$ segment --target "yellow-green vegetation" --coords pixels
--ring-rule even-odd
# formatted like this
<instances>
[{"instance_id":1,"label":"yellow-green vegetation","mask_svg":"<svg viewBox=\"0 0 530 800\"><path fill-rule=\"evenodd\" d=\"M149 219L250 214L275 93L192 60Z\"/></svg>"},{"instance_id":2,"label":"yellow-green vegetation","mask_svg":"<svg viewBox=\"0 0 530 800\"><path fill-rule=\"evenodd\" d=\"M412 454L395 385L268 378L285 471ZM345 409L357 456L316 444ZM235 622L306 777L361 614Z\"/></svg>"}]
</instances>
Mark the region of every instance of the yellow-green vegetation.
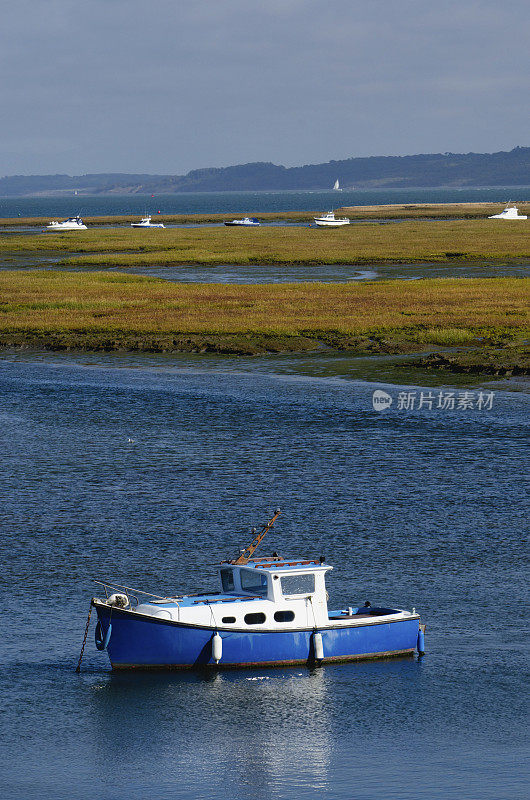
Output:
<instances>
[{"instance_id":1,"label":"yellow-green vegetation","mask_svg":"<svg viewBox=\"0 0 530 800\"><path fill-rule=\"evenodd\" d=\"M370 218L399 219L421 218L428 219L461 218L466 219L484 218L501 212L505 207L504 203L480 202L478 203L409 204L380 205L343 207L338 210L341 214L345 214L351 218L360 219ZM521 202L517 204L521 215L530 215L530 202Z\"/></svg>"},{"instance_id":2,"label":"yellow-green vegetation","mask_svg":"<svg viewBox=\"0 0 530 800\"><path fill-rule=\"evenodd\" d=\"M149 230L125 229L99 229L83 232L1 237L0 254L31 254L51 251L77 254L60 262L67 266L140 266L176 264L356 264L394 262L443 262L487 259L506 260L530 257L530 229L524 221L462 220L458 221L421 221L390 224L361 223L337 229L325 230L305 227L243 228L208 228Z\"/></svg>"},{"instance_id":3,"label":"yellow-green vegetation","mask_svg":"<svg viewBox=\"0 0 530 800\"><path fill-rule=\"evenodd\" d=\"M51 271L0 271L0 343L4 346L36 346L52 348L113 349L168 351L205 351L244 353L290 350L309 350L325 346L365 353L418 351L430 345L519 346L528 332L528 279L514 278L476 279L434 279L346 283L236 284L181 284L143 277L104 272L82 273Z\"/></svg>"},{"instance_id":4,"label":"yellow-green vegetation","mask_svg":"<svg viewBox=\"0 0 530 800\"><path fill-rule=\"evenodd\" d=\"M343 283L237 284L212 284L178 283L126 274L97 272L32 271L0 271L1 325L3 329L11 326L53 328L100 327L104 318L104 327L133 330L195 332L277 332L288 334L311 331L334 330L345 333L357 333L377 329L421 326L421 331L444 330L453 341L460 336L459 331L489 327L520 328L527 315L526 303L529 280L517 278L479 279L440 279Z\"/></svg>"}]
</instances>

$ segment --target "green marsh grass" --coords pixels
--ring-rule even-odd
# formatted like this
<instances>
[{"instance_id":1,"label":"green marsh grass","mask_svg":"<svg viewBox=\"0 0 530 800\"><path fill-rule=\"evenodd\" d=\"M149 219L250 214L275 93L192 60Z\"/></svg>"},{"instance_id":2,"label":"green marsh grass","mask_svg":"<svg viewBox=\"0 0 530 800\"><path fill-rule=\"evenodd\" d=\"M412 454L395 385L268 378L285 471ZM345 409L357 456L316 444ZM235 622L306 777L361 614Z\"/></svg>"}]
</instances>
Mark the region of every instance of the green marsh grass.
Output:
<instances>
[{"instance_id":1,"label":"green marsh grass","mask_svg":"<svg viewBox=\"0 0 530 800\"><path fill-rule=\"evenodd\" d=\"M415 331L412 337L419 344L435 344L445 346L451 346L466 345L477 341L478 332L476 330L457 328L429 328Z\"/></svg>"},{"instance_id":2,"label":"green marsh grass","mask_svg":"<svg viewBox=\"0 0 530 800\"><path fill-rule=\"evenodd\" d=\"M517 278L469 279L425 279L414 281L390 281L343 283L239 284L218 284L174 283L152 278L104 272L75 272L27 270L0 272L0 330L31 329L48 330L90 328L150 332L311 334L321 331L334 331L346 334L363 334L376 330L418 330L425 341L437 336L445 342L467 341L472 332L482 329L522 330L527 322L529 280Z\"/></svg>"},{"instance_id":3,"label":"green marsh grass","mask_svg":"<svg viewBox=\"0 0 530 800\"><path fill-rule=\"evenodd\" d=\"M525 222L485 220L419 221L391 224L361 223L338 229L326 230L304 227L284 227L249 229L233 228L186 228L146 231L131 229L98 229L72 233L1 237L0 254L39 254L43 252L64 253L66 257L60 264L75 267L168 265L175 264L338 264L445 262L487 259L504 260L530 258L530 229Z\"/></svg>"},{"instance_id":4,"label":"green marsh grass","mask_svg":"<svg viewBox=\"0 0 530 800\"><path fill-rule=\"evenodd\" d=\"M466 219L483 219L494 214L500 213L505 207L506 203L482 202L476 203L424 203L394 204L363 206L345 206L338 209L340 214L345 214L351 218L361 219L365 218L402 219L418 218L429 219L457 218ZM530 215L530 202L525 201L516 203L521 215Z\"/></svg>"}]
</instances>

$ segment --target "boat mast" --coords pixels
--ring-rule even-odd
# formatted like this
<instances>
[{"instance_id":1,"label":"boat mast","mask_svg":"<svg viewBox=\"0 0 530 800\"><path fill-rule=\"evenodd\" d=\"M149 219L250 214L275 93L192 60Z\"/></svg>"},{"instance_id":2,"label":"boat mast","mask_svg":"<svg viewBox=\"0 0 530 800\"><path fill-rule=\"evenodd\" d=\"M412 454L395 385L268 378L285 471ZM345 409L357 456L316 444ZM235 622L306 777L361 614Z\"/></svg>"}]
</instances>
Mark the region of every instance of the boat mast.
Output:
<instances>
[{"instance_id":1,"label":"boat mast","mask_svg":"<svg viewBox=\"0 0 530 800\"><path fill-rule=\"evenodd\" d=\"M245 548L237 559L230 562L235 565L242 565L247 564L254 552L269 530L272 528L275 521L282 511L278 508L275 512L273 517L264 525L261 530L251 543L250 545Z\"/></svg>"}]
</instances>

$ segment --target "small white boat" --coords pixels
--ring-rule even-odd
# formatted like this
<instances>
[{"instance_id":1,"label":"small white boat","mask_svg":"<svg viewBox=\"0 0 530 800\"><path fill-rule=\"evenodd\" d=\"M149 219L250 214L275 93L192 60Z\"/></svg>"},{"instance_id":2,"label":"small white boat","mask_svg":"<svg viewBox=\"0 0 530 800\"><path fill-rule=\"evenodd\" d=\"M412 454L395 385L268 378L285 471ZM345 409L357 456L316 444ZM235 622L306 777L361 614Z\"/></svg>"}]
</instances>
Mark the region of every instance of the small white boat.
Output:
<instances>
[{"instance_id":1,"label":"small white boat","mask_svg":"<svg viewBox=\"0 0 530 800\"><path fill-rule=\"evenodd\" d=\"M151 215L147 215L139 221L141 222L131 223L131 227L138 228L165 228L164 224L160 223L151 223Z\"/></svg>"},{"instance_id":2,"label":"small white boat","mask_svg":"<svg viewBox=\"0 0 530 800\"><path fill-rule=\"evenodd\" d=\"M339 227L350 224L349 218L336 218L333 211L330 211L325 214L319 217L315 217L314 220L317 226L322 227Z\"/></svg>"},{"instance_id":3,"label":"small white boat","mask_svg":"<svg viewBox=\"0 0 530 800\"><path fill-rule=\"evenodd\" d=\"M505 219L512 220L516 219L521 220L526 220L527 216L519 214L518 208L514 205L510 205L510 201L505 208L501 213L487 217L490 219Z\"/></svg>"},{"instance_id":4,"label":"small white boat","mask_svg":"<svg viewBox=\"0 0 530 800\"><path fill-rule=\"evenodd\" d=\"M259 220L255 218L246 217L240 220L235 219L231 221L226 221L223 223L227 226L259 226L260 224Z\"/></svg>"},{"instance_id":5,"label":"small white boat","mask_svg":"<svg viewBox=\"0 0 530 800\"><path fill-rule=\"evenodd\" d=\"M46 230L53 232L69 231L76 230L87 230L87 226L83 222L79 215L69 218L66 220L61 222L55 221L50 222L46 227Z\"/></svg>"},{"instance_id":6,"label":"small white boat","mask_svg":"<svg viewBox=\"0 0 530 800\"><path fill-rule=\"evenodd\" d=\"M338 178L334 183L333 190L338 191L342 191L341 187L340 186Z\"/></svg>"}]
</instances>

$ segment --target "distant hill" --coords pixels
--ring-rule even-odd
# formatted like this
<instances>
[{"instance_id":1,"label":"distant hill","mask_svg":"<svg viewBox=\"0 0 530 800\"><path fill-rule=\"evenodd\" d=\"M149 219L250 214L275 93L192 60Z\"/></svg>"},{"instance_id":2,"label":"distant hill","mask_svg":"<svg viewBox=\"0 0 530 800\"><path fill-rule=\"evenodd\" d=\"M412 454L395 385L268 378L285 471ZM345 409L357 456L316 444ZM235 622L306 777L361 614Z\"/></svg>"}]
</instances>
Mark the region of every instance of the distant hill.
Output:
<instances>
[{"instance_id":1,"label":"distant hill","mask_svg":"<svg viewBox=\"0 0 530 800\"><path fill-rule=\"evenodd\" d=\"M137 175L116 173L103 173L101 174L89 174L81 176L69 176L65 174L52 175L14 176L8 176L0 179L0 196L45 195L77 191L84 194L111 193L118 191L134 191L136 187L148 182L160 180L161 176L146 174Z\"/></svg>"},{"instance_id":2,"label":"distant hill","mask_svg":"<svg viewBox=\"0 0 530 800\"><path fill-rule=\"evenodd\" d=\"M472 187L489 186L515 186L530 185L530 147L517 147L509 152L453 154L454 153L357 158L289 168L266 162L258 162L222 168L209 168L193 170L182 176L139 174L94 174L79 176L58 175L5 177L0 179L0 196L55 194L76 191L80 194L165 193L221 191L300 190L329 190L338 177L342 188Z\"/></svg>"}]
</instances>

